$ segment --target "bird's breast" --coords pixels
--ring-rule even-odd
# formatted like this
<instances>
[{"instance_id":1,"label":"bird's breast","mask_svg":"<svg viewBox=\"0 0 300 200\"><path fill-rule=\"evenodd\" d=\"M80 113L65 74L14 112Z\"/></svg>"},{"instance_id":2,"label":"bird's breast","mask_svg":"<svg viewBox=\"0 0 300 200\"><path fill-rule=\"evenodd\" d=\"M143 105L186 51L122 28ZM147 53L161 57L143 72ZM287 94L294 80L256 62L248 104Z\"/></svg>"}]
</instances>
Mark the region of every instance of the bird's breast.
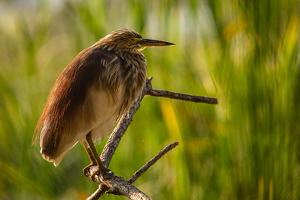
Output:
<instances>
[{"instance_id":1,"label":"bird's breast","mask_svg":"<svg viewBox=\"0 0 300 200\"><path fill-rule=\"evenodd\" d=\"M143 54L139 52L135 54L130 54L126 56L123 57L122 60L120 68L120 79L122 83L122 87L124 91L123 101L122 106L120 111L123 112L129 109L129 108L134 102L141 93L146 80L146 75L147 71L146 64L146 60Z\"/></svg>"},{"instance_id":2,"label":"bird's breast","mask_svg":"<svg viewBox=\"0 0 300 200\"><path fill-rule=\"evenodd\" d=\"M99 87L94 87L90 92L85 104L87 108L85 108L92 112L83 112L86 113L93 113L94 119L90 119L87 115L87 122L94 122L88 126L93 127L92 132L93 141L102 140L104 136L108 135L112 130L118 118L122 116L130 107L141 93L146 80L146 75L147 71L146 64L146 58L142 55L131 55L130 59L129 57L122 58L117 56L110 59L112 60L103 61L103 63L107 63L106 68L106 77L100 77Z\"/></svg>"}]
</instances>

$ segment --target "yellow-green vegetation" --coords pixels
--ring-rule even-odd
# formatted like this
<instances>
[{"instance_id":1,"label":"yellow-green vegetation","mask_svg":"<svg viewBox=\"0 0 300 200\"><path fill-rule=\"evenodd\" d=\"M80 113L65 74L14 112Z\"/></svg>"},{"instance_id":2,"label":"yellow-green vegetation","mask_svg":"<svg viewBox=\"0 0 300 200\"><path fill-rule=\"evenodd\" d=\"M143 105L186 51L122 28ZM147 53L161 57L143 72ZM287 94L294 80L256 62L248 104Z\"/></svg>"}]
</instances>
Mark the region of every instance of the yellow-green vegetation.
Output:
<instances>
[{"instance_id":1,"label":"yellow-green vegetation","mask_svg":"<svg viewBox=\"0 0 300 200\"><path fill-rule=\"evenodd\" d=\"M300 5L299 0L256 0L252 1L232 0L171 0L151 1L135 0L45 1L19 1L0 1L0 186L0 199L83 199L96 190L97 185L83 175L82 169L90 162L81 144L77 144L64 158L58 167L42 159L38 145L31 146L32 135L47 98L50 89L58 75L79 52L115 29L128 28L138 31L143 37L163 40L175 43L173 47L147 49L143 51L148 61L148 76L153 76L153 87L178 92L215 97L219 99L219 105L198 104L162 98L146 97L122 140L109 168L119 175L128 179L139 168L170 142L179 141L180 145L165 156L133 184L154 199L203 199L207 200L244 199L300 199L300 57L299 44ZM100 153L107 139L96 147ZM101 199L125 199L111 195Z\"/></svg>"}]
</instances>

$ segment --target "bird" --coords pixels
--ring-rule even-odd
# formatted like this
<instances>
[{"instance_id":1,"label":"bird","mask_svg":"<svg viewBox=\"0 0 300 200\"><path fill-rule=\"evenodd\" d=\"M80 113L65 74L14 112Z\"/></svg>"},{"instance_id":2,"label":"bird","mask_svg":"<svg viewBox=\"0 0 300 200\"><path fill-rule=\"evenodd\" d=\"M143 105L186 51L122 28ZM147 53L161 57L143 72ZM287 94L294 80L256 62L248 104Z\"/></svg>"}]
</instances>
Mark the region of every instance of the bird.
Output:
<instances>
[{"instance_id":1,"label":"bird","mask_svg":"<svg viewBox=\"0 0 300 200\"><path fill-rule=\"evenodd\" d=\"M96 150L95 146L111 133L116 123L123 114L127 112L134 102L141 94L144 85L146 81L147 67L146 57L141 53L144 48L158 46L170 46L175 44L168 42L143 38L138 32L130 29L120 29L112 32L101 39L91 46L81 51L69 64L61 73L55 82L49 94L47 102L37 123L33 138L33 143L39 141L42 157L46 160L52 163L57 167L67 152L79 142L81 142L86 150L92 163L86 167L96 165L103 167L102 162Z\"/></svg>"}]
</instances>

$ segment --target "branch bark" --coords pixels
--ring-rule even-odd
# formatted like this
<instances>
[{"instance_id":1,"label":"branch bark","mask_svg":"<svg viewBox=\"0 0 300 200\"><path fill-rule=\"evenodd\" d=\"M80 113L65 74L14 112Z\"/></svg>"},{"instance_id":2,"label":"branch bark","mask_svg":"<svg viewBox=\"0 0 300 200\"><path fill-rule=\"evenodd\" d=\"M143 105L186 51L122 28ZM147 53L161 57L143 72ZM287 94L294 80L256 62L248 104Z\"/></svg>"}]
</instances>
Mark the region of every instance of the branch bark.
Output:
<instances>
[{"instance_id":1,"label":"branch bark","mask_svg":"<svg viewBox=\"0 0 300 200\"><path fill-rule=\"evenodd\" d=\"M122 177L116 175L110 170L93 166L89 169L90 171L90 175L97 172L96 179L99 183L99 187L87 200L95 200L101 197L105 193L109 194L122 195L130 199L135 200L150 200L152 199L131 184L136 180L152 166L157 161L164 155L179 144L178 142L174 142L166 147L161 151L152 159L148 162L141 168L127 181ZM200 102L212 104L218 104L217 98L208 97L191 95L172 92L166 91L164 90L152 89L152 76L146 82L141 96L137 100L126 114L122 116L122 117L113 131L111 135L102 152L100 157L103 162L104 167L108 168L111 160L125 132L132 121L134 115L137 110L140 106L140 102L141 102L145 95L148 95L160 97L166 97L174 99L178 99L187 101Z\"/></svg>"},{"instance_id":2,"label":"branch bark","mask_svg":"<svg viewBox=\"0 0 300 200\"><path fill-rule=\"evenodd\" d=\"M164 155L171 150L176 147L179 143L180 142L175 142L170 144L157 154L154 158L149 161L141 168L136 172L135 173L128 181L131 184L136 180L144 173L153 165Z\"/></svg>"},{"instance_id":3,"label":"branch bark","mask_svg":"<svg viewBox=\"0 0 300 200\"><path fill-rule=\"evenodd\" d=\"M148 94L152 96L160 97L164 97L181 100L190 101L198 103L199 102L211 104L218 104L218 102L217 98L208 97L202 96L198 96L186 94L172 92L164 90L152 89L148 91Z\"/></svg>"},{"instance_id":4,"label":"branch bark","mask_svg":"<svg viewBox=\"0 0 300 200\"><path fill-rule=\"evenodd\" d=\"M126 197L130 199L139 200L151 200L151 198L149 197L130 183L127 181L122 177L115 175L112 171L103 169L100 169L100 172L98 176L97 176L99 184L99 188L96 191L96 192L91 195L87 200L95 200L102 196L104 192L108 190L106 193L125 196ZM97 167L99 166L92 166L90 169L91 174L95 173L99 168ZM113 188L110 190L107 189Z\"/></svg>"}]
</instances>

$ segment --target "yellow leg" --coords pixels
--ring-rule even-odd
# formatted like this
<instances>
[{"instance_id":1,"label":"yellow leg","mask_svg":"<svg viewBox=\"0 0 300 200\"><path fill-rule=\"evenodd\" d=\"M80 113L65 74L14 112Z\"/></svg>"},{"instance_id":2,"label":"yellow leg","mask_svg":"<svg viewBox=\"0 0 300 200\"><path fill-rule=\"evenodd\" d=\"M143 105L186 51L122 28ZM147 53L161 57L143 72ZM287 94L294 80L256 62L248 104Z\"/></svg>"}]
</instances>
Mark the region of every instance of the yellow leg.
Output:
<instances>
[{"instance_id":1,"label":"yellow leg","mask_svg":"<svg viewBox=\"0 0 300 200\"><path fill-rule=\"evenodd\" d=\"M86 143L83 143L84 146L90 159L91 163L91 164L96 165L97 163L92 152L91 151L91 150Z\"/></svg>"},{"instance_id":2,"label":"yellow leg","mask_svg":"<svg viewBox=\"0 0 300 200\"><path fill-rule=\"evenodd\" d=\"M90 147L90 152L91 150L90 154L91 152L94 156L94 157L93 161L91 158L92 164L94 160L95 162L96 160L96 162L99 167L103 167L102 162L97 152L93 142L92 139L91 132L89 132L86 137L86 139ZM90 155L88 151L89 157Z\"/></svg>"},{"instance_id":3,"label":"yellow leg","mask_svg":"<svg viewBox=\"0 0 300 200\"><path fill-rule=\"evenodd\" d=\"M100 158L93 143L91 133L90 131L86 136L86 139L88 144L84 143L83 144L91 161L91 164L90 164L83 169L84 175L87 177L89 177L90 173L89 169L90 169L91 165L92 166L98 165L100 167L104 168L104 167ZM98 171L91 175L92 180L95 182L97 182L94 179L95 176Z\"/></svg>"}]
</instances>

